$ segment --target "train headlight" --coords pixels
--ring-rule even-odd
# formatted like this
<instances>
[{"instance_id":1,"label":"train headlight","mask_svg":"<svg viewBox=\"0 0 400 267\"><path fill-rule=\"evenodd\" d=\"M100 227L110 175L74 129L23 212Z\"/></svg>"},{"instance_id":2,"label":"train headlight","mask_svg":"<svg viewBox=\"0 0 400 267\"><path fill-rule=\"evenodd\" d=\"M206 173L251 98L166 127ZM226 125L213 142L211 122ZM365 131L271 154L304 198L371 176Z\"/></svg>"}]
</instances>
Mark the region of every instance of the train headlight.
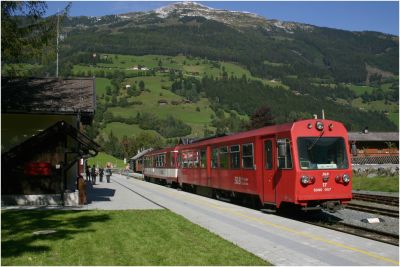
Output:
<instances>
[{"instance_id":1,"label":"train headlight","mask_svg":"<svg viewBox=\"0 0 400 267\"><path fill-rule=\"evenodd\" d=\"M310 178L307 176L302 176L301 179L301 183L304 185L308 185L310 182Z\"/></svg>"},{"instance_id":2,"label":"train headlight","mask_svg":"<svg viewBox=\"0 0 400 267\"><path fill-rule=\"evenodd\" d=\"M348 183L350 182L350 176L346 174L344 174L342 178L343 183L347 184Z\"/></svg>"},{"instance_id":3,"label":"train headlight","mask_svg":"<svg viewBox=\"0 0 400 267\"><path fill-rule=\"evenodd\" d=\"M324 125L323 122L319 121L318 122L317 120L316 125L317 130L322 131L324 129Z\"/></svg>"}]
</instances>

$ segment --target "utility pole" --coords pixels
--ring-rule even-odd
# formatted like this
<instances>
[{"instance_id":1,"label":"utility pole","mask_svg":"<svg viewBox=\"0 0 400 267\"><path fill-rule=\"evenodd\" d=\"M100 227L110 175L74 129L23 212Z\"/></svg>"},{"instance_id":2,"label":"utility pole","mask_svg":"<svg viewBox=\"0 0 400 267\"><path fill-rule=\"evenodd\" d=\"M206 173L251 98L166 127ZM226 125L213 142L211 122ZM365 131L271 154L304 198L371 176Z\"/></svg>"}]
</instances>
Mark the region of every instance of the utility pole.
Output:
<instances>
[{"instance_id":1,"label":"utility pole","mask_svg":"<svg viewBox=\"0 0 400 267\"><path fill-rule=\"evenodd\" d=\"M56 39L57 37L56 52L56 76L58 79L59 75L59 11L58 9L57 16L57 35Z\"/></svg>"}]
</instances>

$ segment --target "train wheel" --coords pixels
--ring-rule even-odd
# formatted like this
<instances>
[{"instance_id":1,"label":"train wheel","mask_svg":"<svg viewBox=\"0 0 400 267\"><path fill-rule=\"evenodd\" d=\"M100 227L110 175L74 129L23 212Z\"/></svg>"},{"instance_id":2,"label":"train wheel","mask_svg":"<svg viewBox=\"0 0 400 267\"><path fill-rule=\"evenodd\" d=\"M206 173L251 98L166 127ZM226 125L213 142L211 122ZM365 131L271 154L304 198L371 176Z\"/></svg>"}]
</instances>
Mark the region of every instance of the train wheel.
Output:
<instances>
[{"instance_id":1,"label":"train wheel","mask_svg":"<svg viewBox=\"0 0 400 267\"><path fill-rule=\"evenodd\" d=\"M183 183L181 186L182 190L186 192L188 191L187 184Z\"/></svg>"}]
</instances>

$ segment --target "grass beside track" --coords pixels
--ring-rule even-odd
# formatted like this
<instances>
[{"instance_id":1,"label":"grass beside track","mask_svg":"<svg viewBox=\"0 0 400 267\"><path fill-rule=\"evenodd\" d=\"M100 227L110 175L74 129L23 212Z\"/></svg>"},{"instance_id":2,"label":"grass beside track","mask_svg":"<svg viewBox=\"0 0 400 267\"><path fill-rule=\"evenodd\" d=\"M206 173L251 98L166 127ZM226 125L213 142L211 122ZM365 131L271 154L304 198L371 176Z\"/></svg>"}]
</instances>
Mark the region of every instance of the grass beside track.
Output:
<instances>
[{"instance_id":1,"label":"grass beside track","mask_svg":"<svg viewBox=\"0 0 400 267\"><path fill-rule=\"evenodd\" d=\"M1 234L2 250L1 257L2 265L144 265L268 265L269 263L204 229L169 211L163 210L131 211L97 211L25 210L13 211L2 211L2 230ZM34 231L50 229L57 231L55 233L46 235L33 235Z\"/></svg>"},{"instance_id":2,"label":"grass beside track","mask_svg":"<svg viewBox=\"0 0 400 267\"><path fill-rule=\"evenodd\" d=\"M371 178L363 176L353 176L353 180L352 185L353 190L379 191L384 192L399 192L399 178L396 176L374 177Z\"/></svg>"},{"instance_id":3,"label":"grass beside track","mask_svg":"<svg viewBox=\"0 0 400 267\"><path fill-rule=\"evenodd\" d=\"M111 162L114 166L116 168L122 168L125 166L124 161L116 158L111 155L107 154L103 152L99 152L97 156L88 159L88 163L91 167L94 164L101 167L105 167L108 162Z\"/></svg>"}]
</instances>

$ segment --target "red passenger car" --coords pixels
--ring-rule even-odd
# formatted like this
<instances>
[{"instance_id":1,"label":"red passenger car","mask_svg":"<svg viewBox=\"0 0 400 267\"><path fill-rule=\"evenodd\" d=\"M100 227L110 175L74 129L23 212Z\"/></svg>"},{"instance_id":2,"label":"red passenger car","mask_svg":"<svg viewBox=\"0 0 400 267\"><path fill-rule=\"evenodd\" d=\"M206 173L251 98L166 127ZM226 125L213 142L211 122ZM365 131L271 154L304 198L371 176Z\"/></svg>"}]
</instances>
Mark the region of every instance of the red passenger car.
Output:
<instances>
[{"instance_id":1,"label":"red passenger car","mask_svg":"<svg viewBox=\"0 0 400 267\"><path fill-rule=\"evenodd\" d=\"M336 210L351 200L352 194L351 177L352 173L349 152L347 131L341 123L329 120L313 120L299 121L281 125L275 125L222 137L207 139L186 145L180 145L171 149L155 151L149 154L148 166L152 166L146 175L177 182L184 189L223 199L226 198L240 200L258 200L264 205L272 205L278 208L287 203L296 205L306 209L312 209L321 207ZM179 165L175 165L175 159L169 163L166 155L170 155L169 161L179 152ZM166 169L174 170L171 174L155 174ZM156 163L156 157L161 155L165 156ZM162 164L171 164L166 167Z\"/></svg>"},{"instance_id":2,"label":"red passenger car","mask_svg":"<svg viewBox=\"0 0 400 267\"><path fill-rule=\"evenodd\" d=\"M149 152L144 155L144 165L143 172L145 180L159 183L164 184L170 184L174 186L178 185L177 184L178 162L177 163L178 152L175 147L171 147L160 150L154 151Z\"/></svg>"}]
</instances>

